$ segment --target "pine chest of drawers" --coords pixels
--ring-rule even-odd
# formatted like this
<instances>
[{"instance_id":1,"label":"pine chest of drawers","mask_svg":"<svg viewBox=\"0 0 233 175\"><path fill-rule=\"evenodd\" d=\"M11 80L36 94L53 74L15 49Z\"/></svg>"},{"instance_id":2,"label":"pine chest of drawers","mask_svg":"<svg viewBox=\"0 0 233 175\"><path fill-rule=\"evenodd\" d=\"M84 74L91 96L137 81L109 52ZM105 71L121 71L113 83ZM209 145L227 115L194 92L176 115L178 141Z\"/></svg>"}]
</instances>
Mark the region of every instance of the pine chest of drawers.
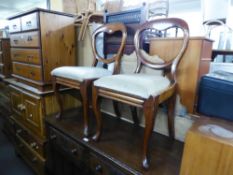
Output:
<instances>
[{"instance_id":1,"label":"pine chest of drawers","mask_svg":"<svg viewBox=\"0 0 233 175\"><path fill-rule=\"evenodd\" d=\"M30 85L39 89L43 91L44 90L49 88L51 84L51 78L50 74L51 70L56 67L68 65L75 65L75 29L73 24L74 20L72 15L51 11L44 10L40 9L35 9L28 12L9 18L10 22L9 27L10 34L11 54L13 68L13 72L12 76L16 78L17 80Z\"/></svg>"},{"instance_id":2,"label":"pine chest of drawers","mask_svg":"<svg viewBox=\"0 0 233 175\"><path fill-rule=\"evenodd\" d=\"M10 53L10 42L9 38L0 38L0 78L6 78L10 76L12 68L11 64Z\"/></svg>"},{"instance_id":3,"label":"pine chest of drawers","mask_svg":"<svg viewBox=\"0 0 233 175\"><path fill-rule=\"evenodd\" d=\"M13 113L9 118L10 122L9 126L14 134L13 141L17 152L34 170L39 175L43 175L45 171L44 165L46 161L46 156L44 151L46 142L44 120L47 116L56 113L58 110L57 102L52 90L51 76L50 74L51 70L57 67L75 65L76 61L75 44L75 37L74 16L69 14L41 9L34 9L32 10L9 18L9 24L12 66L12 75L15 79L9 80L11 108ZM79 105L79 103L77 99L71 97L69 93L62 95L65 105L65 109L73 108Z\"/></svg>"}]
</instances>

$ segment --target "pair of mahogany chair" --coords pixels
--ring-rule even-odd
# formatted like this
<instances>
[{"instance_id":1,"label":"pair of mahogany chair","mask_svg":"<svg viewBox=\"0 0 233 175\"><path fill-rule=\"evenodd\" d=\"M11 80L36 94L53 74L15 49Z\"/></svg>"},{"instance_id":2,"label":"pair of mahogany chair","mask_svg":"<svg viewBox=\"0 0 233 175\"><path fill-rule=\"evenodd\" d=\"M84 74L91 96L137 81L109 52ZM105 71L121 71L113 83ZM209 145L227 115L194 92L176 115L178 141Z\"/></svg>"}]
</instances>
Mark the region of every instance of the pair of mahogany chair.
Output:
<instances>
[{"instance_id":1,"label":"pair of mahogany chair","mask_svg":"<svg viewBox=\"0 0 233 175\"><path fill-rule=\"evenodd\" d=\"M135 34L134 40L135 50L137 57L137 67L135 73L129 74L119 74L120 66L120 60L123 53L127 35L126 28L123 24L106 24L97 29L92 36L92 47L94 55L94 60L93 67L60 67L52 71L52 75L54 78L54 89L59 103L60 111L57 118L60 118L63 112L63 107L61 98L59 94L59 89L60 85L68 86L76 89L80 89L83 107L84 127L84 135L88 137L88 112L91 99L88 97L92 87L92 104L97 126L96 132L92 139L96 141L100 139L102 132L102 119L100 109L100 99L103 97L115 101L115 112L119 112L117 109L117 102L121 102L129 105L133 107L139 107L143 109L145 121L145 125L143 142L142 161L142 165L145 169L149 167L149 141L153 130L156 113L158 109L158 104L165 102L168 106L168 128L170 138L174 139L174 110L177 86L176 75L176 68L187 46L189 38L189 29L186 22L177 18L164 18L147 22L141 25ZM178 39L181 41L176 53L169 58L161 59L159 55L153 56L148 55L141 49L145 32L154 29L165 34L160 36L169 36L169 30L173 30L179 29L183 36ZM105 32L109 34L113 34L118 31L122 33L122 37L121 44L117 53L111 58L106 59L100 56L96 47L96 38L98 34ZM164 70L163 75L150 75L140 73L143 66L153 69L160 70ZM97 66L98 62L102 62L106 64L114 63L114 67L112 71Z\"/></svg>"}]
</instances>

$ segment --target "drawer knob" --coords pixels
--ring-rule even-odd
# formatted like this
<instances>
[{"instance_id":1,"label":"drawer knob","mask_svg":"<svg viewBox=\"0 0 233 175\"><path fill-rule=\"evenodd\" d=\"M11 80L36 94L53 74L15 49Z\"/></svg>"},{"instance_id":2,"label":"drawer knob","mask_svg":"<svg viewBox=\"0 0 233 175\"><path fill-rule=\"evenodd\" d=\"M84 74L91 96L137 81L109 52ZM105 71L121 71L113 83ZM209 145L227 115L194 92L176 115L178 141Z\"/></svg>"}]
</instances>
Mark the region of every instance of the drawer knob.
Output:
<instances>
[{"instance_id":1,"label":"drawer knob","mask_svg":"<svg viewBox=\"0 0 233 175\"><path fill-rule=\"evenodd\" d=\"M27 41L32 41L33 40L31 36L28 36Z\"/></svg>"},{"instance_id":2,"label":"drawer knob","mask_svg":"<svg viewBox=\"0 0 233 175\"><path fill-rule=\"evenodd\" d=\"M33 116L33 114L31 114L30 113L29 118L32 118Z\"/></svg>"},{"instance_id":3,"label":"drawer knob","mask_svg":"<svg viewBox=\"0 0 233 175\"><path fill-rule=\"evenodd\" d=\"M55 140L57 136L55 135L51 135L50 138L51 140Z\"/></svg>"},{"instance_id":4,"label":"drawer knob","mask_svg":"<svg viewBox=\"0 0 233 175\"><path fill-rule=\"evenodd\" d=\"M31 26L31 21L27 21L26 24L27 26Z\"/></svg>"},{"instance_id":5,"label":"drawer knob","mask_svg":"<svg viewBox=\"0 0 233 175\"><path fill-rule=\"evenodd\" d=\"M37 146L36 142L33 142L29 145L33 148L37 147Z\"/></svg>"},{"instance_id":6,"label":"drawer knob","mask_svg":"<svg viewBox=\"0 0 233 175\"><path fill-rule=\"evenodd\" d=\"M34 163L37 162L37 157L34 157L30 160Z\"/></svg>"},{"instance_id":7,"label":"drawer knob","mask_svg":"<svg viewBox=\"0 0 233 175\"><path fill-rule=\"evenodd\" d=\"M15 133L20 134L22 131L22 129L19 129L15 131L17 132Z\"/></svg>"},{"instance_id":8,"label":"drawer knob","mask_svg":"<svg viewBox=\"0 0 233 175\"><path fill-rule=\"evenodd\" d=\"M13 29L16 29L17 27L17 25L15 23L13 26Z\"/></svg>"},{"instance_id":9,"label":"drawer knob","mask_svg":"<svg viewBox=\"0 0 233 175\"><path fill-rule=\"evenodd\" d=\"M13 42L16 44L18 44L18 40L14 39Z\"/></svg>"},{"instance_id":10,"label":"drawer knob","mask_svg":"<svg viewBox=\"0 0 233 175\"><path fill-rule=\"evenodd\" d=\"M102 173L103 170L101 165L97 165L95 169L96 172L101 173Z\"/></svg>"},{"instance_id":11,"label":"drawer knob","mask_svg":"<svg viewBox=\"0 0 233 175\"><path fill-rule=\"evenodd\" d=\"M76 154L77 153L77 149L73 148L75 149L72 149L71 152L72 154Z\"/></svg>"}]
</instances>

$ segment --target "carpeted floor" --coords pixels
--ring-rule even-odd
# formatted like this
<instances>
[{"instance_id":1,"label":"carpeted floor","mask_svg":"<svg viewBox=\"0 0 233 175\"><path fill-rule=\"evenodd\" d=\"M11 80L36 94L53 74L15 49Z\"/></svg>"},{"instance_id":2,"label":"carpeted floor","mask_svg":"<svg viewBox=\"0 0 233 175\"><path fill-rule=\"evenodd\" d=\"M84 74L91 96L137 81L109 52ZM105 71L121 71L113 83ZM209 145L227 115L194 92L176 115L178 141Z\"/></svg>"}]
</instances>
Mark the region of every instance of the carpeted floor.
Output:
<instances>
[{"instance_id":1,"label":"carpeted floor","mask_svg":"<svg viewBox=\"0 0 233 175\"><path fill-rule=\"evenodd\" d=\"M32 171L25 163L22 159L16 156L14 150L13 146L6 137L6 135L2 132L3 120L0 115L0 175L35 175Z\"/></svg>"}]
</instances>

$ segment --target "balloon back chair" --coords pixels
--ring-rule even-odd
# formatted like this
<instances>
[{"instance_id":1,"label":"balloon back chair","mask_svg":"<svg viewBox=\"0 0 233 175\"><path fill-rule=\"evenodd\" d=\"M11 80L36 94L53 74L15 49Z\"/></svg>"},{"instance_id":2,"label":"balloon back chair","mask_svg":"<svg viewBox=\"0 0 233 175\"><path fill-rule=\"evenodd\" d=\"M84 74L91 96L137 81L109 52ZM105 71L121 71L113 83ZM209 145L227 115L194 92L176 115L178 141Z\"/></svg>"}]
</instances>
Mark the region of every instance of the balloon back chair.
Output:
<instances>
[{"instance_id":1,"label":"balloon back chair","mask_svg":"<svg viewBox=\"0 0 233 175\"><path fill-rule=\"evenodd\" d=\"M102 119L100 109L100 97L103 97L127 104L134 107L139 107L143 109L145 121L142 156L142 165L146 170L149 166L149 141L153 130L156 113L160 103L164 102L168 107L167 113L168 117L168 124L169 136L174 140L174 112L176 97L176 89L177 85L176 76L176 69L178 64L181 59L183 54L186 50L189 39L189 29L187 23L181 19L175 18L164 18L147 22L141 25L135 34L134 42L138 65L134 74L121 74L103 77L93 82L92 96L93 108L96 117L97 125L96 133L91 139L98 141L102 133ZM152 40L152 35L147 31L158 31L155 35L153 33L153 40L158 41L157 47L152 46L158 53L152 56L147 54L142 48L143 39L144 41L146 37L148 41ZM143 66L152 69L164 71L162 75L145 74L141 72ZM175 31L178 29L178 36L182 36L174 39L171 34L177 35ZM160 38L165 37L167 38Z\"/></svg>"},{"instance_id":2,"label":"balloon back chair","mask_svg":"<svg viewBox=\"0 0 233 175\"><path fill-rule=\"evenodd\" d=\"M93 32L92 37L92 47L94 58L93 66L88 67L82 66L67 66L61 67L54 69L51 73L53 77L53 84L54 90L58 103L59 108L59 112L56 117L60 119L64 111L61 97L59 93L60 85L69 87L80 90L81 100L83 108L84 126L84 135L88 137L88 118L90 99L88 98L91 93L91 85L93 81L101 77L109 75L116 74L119 72L119 65L121 57L123 53L127 35L126 28L123 23L113 23L111 24L106 24L101 26ZM121 42L118 50L116 54L115 54L110 58L105 59L98 53L97 49L97 37L104 33L104 34L112 35L117 32L121 34ZM102 67L98 66L98 62L102 62L104 66L114 63L114 66L112 71Z\"/></svg>"}]
</instances>

